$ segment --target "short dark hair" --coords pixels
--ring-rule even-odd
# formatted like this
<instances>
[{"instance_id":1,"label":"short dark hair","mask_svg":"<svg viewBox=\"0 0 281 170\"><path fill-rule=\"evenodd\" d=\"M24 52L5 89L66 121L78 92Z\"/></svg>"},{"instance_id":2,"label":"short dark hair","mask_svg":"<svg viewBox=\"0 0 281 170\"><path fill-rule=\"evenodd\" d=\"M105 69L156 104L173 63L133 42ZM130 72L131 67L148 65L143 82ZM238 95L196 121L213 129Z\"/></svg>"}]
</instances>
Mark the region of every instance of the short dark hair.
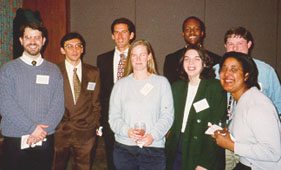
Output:
<instances>
[{"instance_id":1,"label":"short dark hair","mask_svg":"<svg viewBox=\"0 0 281 170\"><path fill-rule=\"evenodd\" d=\"M213 62L211 58L207 55L204 48L196 45L191 44L191 45L186 48L183 54L183 55L180 60L179 69L179 77L180 79L185 81L189 81L187 73L186 73L183 65L185 56L185 54L187 51L192 49L197 51L202 61L202 65L203 69L201 73L200 74L200 78L203 79L208 79L215 78L215 73L213 67L212 69Z\"/></svg>"},{"instance_id":2,"label":"short dark hair","mask_svg":"<svg viewBox=\"0 0 281 170\"><path fill-rule=\"evenodd\" d=\"M69 40L75 39L79 39L81 42L84 49L86 45L86 43L84 39L81 34L80 34L76 32L71 32L66 34L65 34L61 40L60 42L60 46L63 48L64 47L64 43Z\"/></svg>"},{"instance_id":3,"label":"short dark hair","mask_svg":"<svg viewBox=\"0 0 281 170\"><path fill-rule=\"evenodd\" d=\"M250 87L256 86L259 90L260 88L260 87L258 83L258 70L256 65L253 59L247 54L242 53L238 52L229 52L225 53L220 64L220 70L219 70L221 73L221 69L225 60L229 58L233 58L237 60L240 64L242 67L244 76L247 72L248 74L248 78L245 82L247 88L252 88Z\"/></svg>"},{"instance_id":4,"label":"short dark hair","mask_svg":"<svg viewBox=\"0 0 281 170\"><path fill-rule=\"evenodd\" d=\"M250 31L243 27L239 26L240 27L234 27L228 30L225 34L224 39L224 43L226 44L228 38L229 38L233 36L244 38L247 42L252 41L252 45L253 43L253 38L251 33L250 32Z\"/></svg>"},{"instance_id":5,"label":"short dark hair","mask_svg":"<svg viewBox=\"0 0 281 170\"><path fill-rule=\"evenodd\" d=\"M45 27L44 27L42 23L34 22L27 22L23 24L20 27L19 33L19 37L22 37L22 39L24 34L25 28L31 28L31 29L40 31L42 33L42 37L48 38L47 37L47 31Z\"/></svg>"},{"instance_id":6,"label":"short dark hair","mask_svg":"<svg viewBox=\"0 0 281 170\"><path fill-rule=\"evenodd\" d=\"M114 31L114 26L118 24L125 24L129 27L128 28L130 35L132 32L135 33L135 26L129 19L125 18L119 18L115 20L114 20L111 26L111 31L113 35Z\"/></svg>"},{"instance_id":7,"label":"short dark hair","mask_svg":"<svg viewBox=\"0 0 281 170\"><path fill-rule=\"evenodd\" d=\"M198 17L194 16L189 16L191 17L186 18L183 23L182 26L182 31L184 32L185 27L185 23L189 21L187 20L193 19L199 22L200 23L200 27L201 31L205 33L205 25L204 24Z\"/></svg>"}]
</instances>

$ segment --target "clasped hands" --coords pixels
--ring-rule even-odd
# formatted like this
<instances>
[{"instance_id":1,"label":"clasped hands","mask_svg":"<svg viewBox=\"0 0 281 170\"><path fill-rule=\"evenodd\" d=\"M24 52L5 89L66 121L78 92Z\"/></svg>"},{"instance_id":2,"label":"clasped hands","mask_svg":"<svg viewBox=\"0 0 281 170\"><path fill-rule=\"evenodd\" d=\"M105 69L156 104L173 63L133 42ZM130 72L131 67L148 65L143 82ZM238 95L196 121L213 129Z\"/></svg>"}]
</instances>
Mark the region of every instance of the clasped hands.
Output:
<instances>
[{"instance_id":1,"label":"clasped hands","mask_svg":"<svg viewBox=\"0 0 281 170\"><path fill-rule=\"evenodd\" d=\"M142 146L146 147L147 146L151 145L153 141L154 140L152 135L151 134L147 134L143 135L144 136L139 135L139 131L133 128L130 128L128 131L128 137L137 145L136 141L137 143L137 141L142 143Z\"/></svg>"},{"instance_id":2,"label":"clasped hands","mask_svg":"<svg viewBox=\"0 0 281 170\"><path fill-rule=\"evenodd\" d=\"M224 130L216 130L212 136L215 140L218 146L222 147L223 148L228 149L232 151L234 151L234 143L231 138L230 134L227 128L222 129Z\"/></svg>"},{"instance_id":3,"label":"clasped hands","mask_svg":"<svg viewBox=\"0 0 281 170\"><path fill-rule=\"evenodd\" d=\"M47 136L47 132L43 129L50 127L48 125L44 125L38 124L40 125L37 125L34 131L30 135L27 140L27 144L30 145L35 144L40 141L41 141Z\"/></svg>"}]
</instances>

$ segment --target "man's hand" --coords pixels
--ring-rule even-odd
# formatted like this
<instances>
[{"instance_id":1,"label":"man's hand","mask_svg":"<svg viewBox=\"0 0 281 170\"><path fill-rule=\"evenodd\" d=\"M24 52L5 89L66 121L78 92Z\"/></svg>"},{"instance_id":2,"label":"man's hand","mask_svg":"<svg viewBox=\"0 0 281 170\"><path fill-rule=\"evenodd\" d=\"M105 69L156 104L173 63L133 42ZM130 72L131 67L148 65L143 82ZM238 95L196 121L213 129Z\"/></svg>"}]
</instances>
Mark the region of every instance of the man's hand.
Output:
<instances>
[{"instance_id":1,"label":"man's hand","mask_svg":"<svg viewBox=\"0 0 281 170\"><path fill-rule=\"evenodd\" d=\"M31 145L31 144L35 143L34 144L38 142L43 140L46 137L47 133L44 129L44 128L48 128L50 126L46 125L41 125L39 124L28 138L27 140L27 144Z\"/></svg>"}]
</instances>

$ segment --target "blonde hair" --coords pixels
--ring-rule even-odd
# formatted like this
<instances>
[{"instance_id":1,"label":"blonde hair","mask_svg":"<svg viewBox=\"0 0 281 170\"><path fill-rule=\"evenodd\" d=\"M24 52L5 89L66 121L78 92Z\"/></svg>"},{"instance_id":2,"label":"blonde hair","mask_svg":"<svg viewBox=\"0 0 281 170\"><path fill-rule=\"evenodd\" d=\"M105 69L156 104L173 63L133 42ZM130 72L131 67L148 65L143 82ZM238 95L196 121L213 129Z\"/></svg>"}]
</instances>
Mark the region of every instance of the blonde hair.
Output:
<instances>
[{"instance_id":1,"label":"blonde hair","mask_svg":"<svg viewBox=\"0 0 281 170\"><path fill-rule=\"evenodd\" d=\"M133 69L131 61L132 53L133 50L136 46L141 45L145 46L147 50L148 55L151 54L151 58L148 60L147 67L147 71L150 73L158 74L156 68L155 60L154 57L154 53L152 48L149 42L145 40L136 40L134 41L133 41L129 48L128 55L125 66L124 77L127 76L133 72Z\"/></svg>"}]
</instances>

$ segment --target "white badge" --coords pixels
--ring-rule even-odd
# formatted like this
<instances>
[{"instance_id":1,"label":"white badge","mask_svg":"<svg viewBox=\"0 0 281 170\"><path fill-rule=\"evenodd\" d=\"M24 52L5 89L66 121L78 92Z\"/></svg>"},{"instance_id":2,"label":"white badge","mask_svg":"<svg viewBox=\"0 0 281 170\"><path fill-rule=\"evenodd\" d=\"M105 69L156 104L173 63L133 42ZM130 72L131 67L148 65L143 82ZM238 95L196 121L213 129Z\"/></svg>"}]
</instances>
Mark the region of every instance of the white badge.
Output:
<instances>
[{"instance_id":1,"label":"white badge","mask_svg":"<svg viewBox=\"0 0 281 170\"><path fill-rule=\"evenodd\" d=\"M87 90L93 91L94 90L95 90L96 83L94 82L88 82Z\"/></svg>"},{"instance_id":2,"label":"white badge","mask_svg":"<svg viewBox=\"0 0 281 170\"><path fill-rule=\"evenodd\" d=\"M152 89L153 89L153 85L149 84L151 83L146 83L142 89L140 90L141 94L144 94L142 95L147 96Z\"/></svg>"},{"instance_id":3,"label":"white badge","mask_svg":"<svg viewBox=\"0 0 281 170\"><path fill-rule=\"evenodd\" d=\"M36 146L42 146L42 140L36 143L33 143L30 145L27 144L27 139L28 139L30 135L23 135L21 138L21 148L22 150L27 148L32 147L32 148ZM46 137L45 139L44 137L43 142L47 141Z\"/></svg>"},{"instance_id":4,"label":"white badge","mask_svg":"<svg viewBox=\"0 0 281 170\"><path fill-rule=\"evenodd\" d=\"M36 78L36 84L49 84L49 75L37 75Z\"/></svg>"},{"instance_id":5,"label":"white badge","mask_svg":"<svg viewBox=\"0 0 281 170\"><path fill-rule=\"evenodd\" d=\"M206 99L206 98L203 99L193 104L194 108L195 108L195 110L197 113L210 107L209 106L209 105Z\"/></svg>"}]
</instances>

